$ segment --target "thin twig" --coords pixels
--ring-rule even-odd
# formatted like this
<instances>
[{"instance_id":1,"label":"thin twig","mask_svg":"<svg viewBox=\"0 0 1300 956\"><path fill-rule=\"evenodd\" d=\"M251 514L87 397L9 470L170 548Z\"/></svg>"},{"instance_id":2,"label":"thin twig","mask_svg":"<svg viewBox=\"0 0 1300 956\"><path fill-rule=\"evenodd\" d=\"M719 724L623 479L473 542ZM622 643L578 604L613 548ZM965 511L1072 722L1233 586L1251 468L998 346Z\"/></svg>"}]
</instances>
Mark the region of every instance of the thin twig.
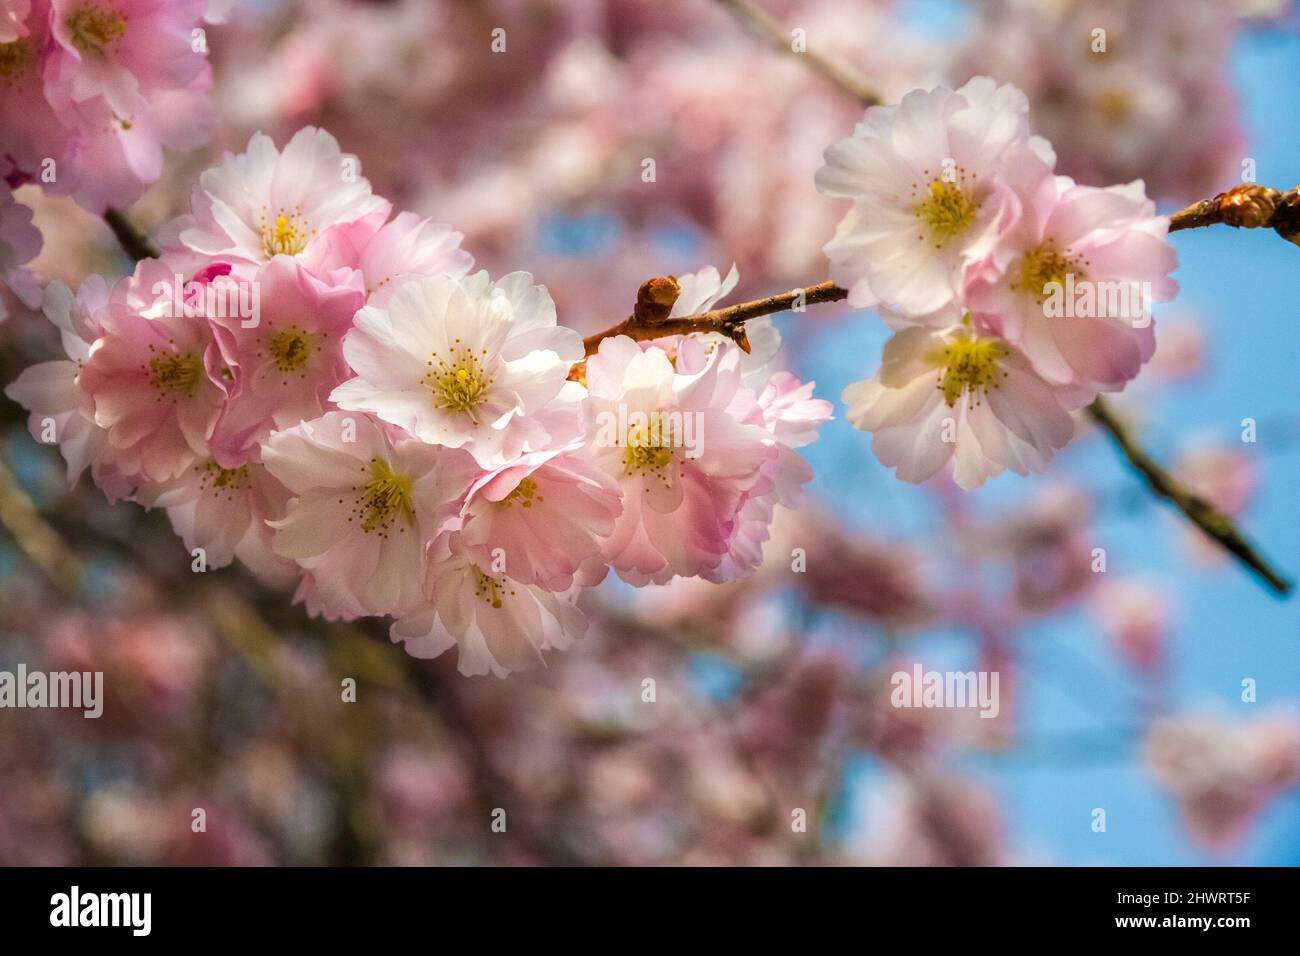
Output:
<instances>
[{"instance_id":1,"label":"thin twig","mask_svg":"<svg viewBox=\"0 0 1300 956\"><path fill-rule=\"evenodd\" d=\"M806 305L838 301L847 298L848 291L828 281L803 289L797 289L755 300L690 316L658 320L641 315L641 309L618 325L587 337L584 341L587 356L595 354L602 339L623 334L639 341L692 333L720 333L735 341L748 351L748 344L744 337L744 323L749 319L793 309L800 310ZM643 286L662 282L671 276L651 280Z\"/></svg>"},{"instance_id":2,"label":"thin twig","mask_svg":"<svg viewBox=\"0 0 1300 956\"><path fill-rule=\"evenodd\" d=\"M1283 193L1273 188L1253 183L1242 183L1214 197L1196 202L1171 216L1169 232L1224 224L1237 228L1272 228L1283 238L1300 245L1300 186Z\"/></svg>"},{"instance_id":3,"label":"thin twig","mask_svg":"<svg viewBox=\"0 0 1300 956\"><path fill-rule=\"evenodd\" d=\"M1285 595L1291 590L1291 583L1271 566L1257 550L1237 529L1230 518L1187 489L1139 446L1103 399L1099 398L1088 407L1090 417L1109 434L1127 461L1143 478L1155 494L1171 502L1198 528L1208 537L1239 560L1277 593Z\"/></svg>"},{"instance_id":4,"label":"thin twig","mask_svg":"<svg viewBox=\"0 0 1300 956\"><path fill-rule=\"evenodd\" d=\"M809 66L838 86L847 91L865 106L870 107L882 102L867 80L852 68L834 59L808 49L796 50L792 42L791 33L771 15L746 0L717 0L721 5L726 8L753 34L779 52L795 54L805 59Z\"/></svg>"},{"instance_id":5,"label":"thin twig","mask_svg":"<svg viewBox=\"0 0 1300 956\"><path fill-rule=\"evenodd\" d=\"M131 259L136 262L148 258L159 258L160 252L156 245L122 212L114 208L108 208L103 217L113 232L119 244Z\"/></svg>"}]
</instances>

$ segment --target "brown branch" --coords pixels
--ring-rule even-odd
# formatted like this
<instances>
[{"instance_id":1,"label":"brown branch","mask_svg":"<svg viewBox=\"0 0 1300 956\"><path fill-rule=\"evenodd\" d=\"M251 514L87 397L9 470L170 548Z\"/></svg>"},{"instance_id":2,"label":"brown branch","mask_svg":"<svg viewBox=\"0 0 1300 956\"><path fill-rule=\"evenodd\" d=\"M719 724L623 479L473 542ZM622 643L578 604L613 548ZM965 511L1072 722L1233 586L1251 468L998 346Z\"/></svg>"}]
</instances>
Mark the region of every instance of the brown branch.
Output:
<instances>
[{"instance_id":1,"label":"brown branch","mask_svg":"<svg viewBox=\"0 0 1300 956\"><path fill-rule=\"evenodd\" d=\"M114 208L108 208L102 217L111 229L120 246L136 262L148 258L159 258L160 252L156 245L122 212Z\"/></svg>"},{"instance_id":2,"label":"brown branch","mask_svg":"<svg viewBox=\"0 0 1300 956\"><path fill-rule=\"evenodd\" d=\"M1273 568L1255 548L1237 529L1230 518L1190 491L1141 449L1103 399L1099 398L1088 407L1090 417L1108 433L1132 468L1139 473L1156 495L1170 501L1203 533L1252 571L1274 591L1284 595L1290 592L1291 583Z\"/></svg>"},{"instance_id":3,"label":"brown branch","mask_svg":"<svg viewBox=\"0 0 1300 956\"><path fill-rule=\"evenodd\" d=\"M1225 224L1236 228L1272 228L1283 238L1300 245L1300 186L1282 194L1273 188L1252 183L1242 183L1210 199L1198 201L1171 216L1170 232L1221 224Z\"/></svg>"},{"instance_id":4,"label":"brown branch","mask_svg":"<svg viewBox=\"0 0 1300 956\"><path fill-rule=\"evenodd\" d=\"M624 335L640 341L685 334L716 332L730 338L748 352L749 346L744 331L744 323L749 319L810 305L847 299L848 291L828 281L803 289L795 289L760 299L685 317L669 318L655 318L639 306L649 286L670 282L674 288L677 282L671 277L660 277L643 284L638 296L638 307L629 318L610 328L587 337L584 341L586 356L595 355L601 341L611 336Z\"/></svg>"},{"instance_id":5,"label":"brown branch","mask_svg":"<svg viewBox=\"0 0 1300 956\"><path fill-rule=\"evenodd\" d=\"M882 100L873 90L867 80L852 68L834 59L809 50L797 51L793 48L790 32L779 21L747 0L717 0L721 5L726 8L753 34L779 52L793 54L804 58L813 69L868 107L880 104Z\"/></svg>"}]
</instances>

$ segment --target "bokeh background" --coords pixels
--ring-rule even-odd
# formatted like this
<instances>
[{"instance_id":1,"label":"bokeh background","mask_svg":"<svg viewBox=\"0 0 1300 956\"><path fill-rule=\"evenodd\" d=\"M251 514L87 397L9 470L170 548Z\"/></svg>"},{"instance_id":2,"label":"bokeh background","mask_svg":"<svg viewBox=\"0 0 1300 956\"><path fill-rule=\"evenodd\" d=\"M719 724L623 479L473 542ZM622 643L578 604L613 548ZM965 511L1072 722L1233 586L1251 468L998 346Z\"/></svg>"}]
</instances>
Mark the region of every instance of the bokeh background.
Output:
<instances>
[{"instance_id":1,"label":"bokeh background","mask_svg":"<svg viewBox=\"0 0 1300 956\"><path fill-rule=\"evenodd\" d=\"M972 494L939 477L921 488L898 482L842 418L839 390L872 371L887 333L877 316L832 306L779 317L784 359L838 409L807 454L816 474L807 509L782 515L755 579L721 587L692 581L638 591L609 581L590 597L590 635L542 669L501 680L459 678L452 661L414 662L384 642L382 628L315 623L236 568L197 576L162 514L107 504L88 482L68 490L56 452L31 441L18 406L3 400L5 481L0 491L0 668L103 669L109 702L98 722L57 711L0 711L0 864L189 863L1300 864L1300 604L1276 597L1148 494L1102 434L1085 434L1038 477L1003 476ZM841 211L812 188L822 148L849 131L861 108L796 56L767 49L714 0L508 0L371 2L235 3L226 24L208 28L222 127L210 149L169 156L166 175L129 213L150 230L185 209L197 173L260 128L282 143L301 125L322 125L358 156L377 193L465 232L465 247L492 273L526 268L553 291L562 321L588 333L626 316L640 281L654 275L739 266L738 299L823 280L821 249ZM1284 189L1300 182L1300 26L1289 2L999 0L766 0L761 5L818 52L850 65L887 98L982 71L1027 90L1033 127L1054 141L1062 170L1098 186L1142 177L1168 212L1237 183L1250 160L1258 181ZM1241 524L1276 564L1300 574L1300 344L1294 295L1300 251L1271 233L1216 228L1178 233L1180 296L1157 312L1157 359L1113 404L1146 447ZM97 218L27 187L17 197L35 208L46 246L33 268L43 280L124 275L130 266ZM888 676L917 662L930 669L998 669L1001 715L890 708ZM49 326L14 300L0 334L3 379L54 353ZM1107 29L1108 54L1090 52L1094 28ZM791 548L806 549L807 572L791 573ZM341 701L340 680L358 681L357 702ZM207 832L191 832L191 811L206 810ZM506 809L506 833L491 830L493 809ZM1093 548L1105 548L1106 572L1092 572ZM643 679L656 680L656 702L642 701ZM506 52L490 50L495 28L505 29Z\"/></svg>"}]
</instances>

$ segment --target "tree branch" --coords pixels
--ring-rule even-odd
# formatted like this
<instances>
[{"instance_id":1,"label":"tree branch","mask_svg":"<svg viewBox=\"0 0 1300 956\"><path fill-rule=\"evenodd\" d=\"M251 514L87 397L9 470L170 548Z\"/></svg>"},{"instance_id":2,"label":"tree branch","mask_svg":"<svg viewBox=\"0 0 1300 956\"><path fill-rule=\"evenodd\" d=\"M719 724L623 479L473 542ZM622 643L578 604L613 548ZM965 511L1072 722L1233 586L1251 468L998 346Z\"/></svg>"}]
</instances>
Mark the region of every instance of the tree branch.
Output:
<instances>
[{"instance_id":1,"label":"tree branch","mask_svg":"<svg viewBox=\"0 0 1300 956\"><path fill-rule=\"evenodd\" d=\"M1187 489L1140 448L1103 399L1098 398L1088 408L1089 415L1112 439L1132 468L1139 473L1156 495L1170 501L1203 533L1252 571L1274 591L1284 595L1290 592L1291 583L1272 567L1237 529L1230 518Z\"/></svg>"},{"instance_id":2,"label":"tree branch","mask_svg":"<svg viewBox=\"0 0 1300 956\"><path fill-rule=\"evenodd\" d=\"M657 316L642 308L641 303L650 287L665 289L669 282L675 291L677 284L673 277L658 277L643 284L638 295L638 306L629 318L610 328L586 337L584 343L587 356L595 354L601 341L611 336L624 335L639 341L692 333L719 333L731 339L748 353L749 347L744 331L744 323L749 319L793 309L800 312L805 305L839 301L847 298L848 291L828 281L806 288L792 290L760 299L685 317L670 318ZM674 290L668 303L668 311L678 296Z\"/></svg>"},{"instance_id":3,"label":"tree branch","mask_svg":"<svg viewBox=\"0 0 1300 956\"><path fill-rule=\"evenodd\" d=\"M159 258L160 252L156 245L122 212L114 208L108 208L102 217L111 229L120 246L136 262L148 258Z\"/></svg>"},{"instance_id":4,"label":"tree branch","mask_svg":"<svg viewBox=\"0 0 1300 956\"><path fill-rule=\"evenodd\" d=\"M845 90L866 107L878 105L882 102L865 78L854 69L833 59L807 49L797 52L793 46L791 33L771 15L746 0L717 0L721 5L726 8L754 35L779 52L795 54L805 59L810 67L836 85Z\"/></svg>"},{"instance_id":5,"label":"tree branch","mask_svg":"<svg viewBox=\"0 0 1300 956\"><path fill-rule=\"evenodd\" d=\"M1221 224L1229 225L1235 228L1272 228L1283 238L1300 245L1300 185L1283 194L1270 187L1249 183L1242 183L1210 199L1198 201L1171 216L1169 232Z\"/></svg>"}]
</instances>

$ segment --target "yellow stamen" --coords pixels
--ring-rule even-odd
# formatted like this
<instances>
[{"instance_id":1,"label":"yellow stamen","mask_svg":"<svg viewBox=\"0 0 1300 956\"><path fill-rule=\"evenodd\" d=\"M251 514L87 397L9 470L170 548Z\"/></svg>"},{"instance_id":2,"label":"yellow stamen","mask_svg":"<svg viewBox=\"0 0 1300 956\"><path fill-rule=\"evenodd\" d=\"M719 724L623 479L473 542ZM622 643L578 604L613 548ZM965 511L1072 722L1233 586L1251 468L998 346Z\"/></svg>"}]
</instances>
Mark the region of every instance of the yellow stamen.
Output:
<instances>
[{"instance_id":1,"label":"yellow stamen","mask_svg":"<svg viewBox=\"0 0 1300 956\"><path fill-rule=\"evenodd\" d=\"M1007 374L1000 366L999 362L1009 354L1006 346L996 339L957 338L942 347L934 349L926 358L940 369L939 388L947 405L952 408L963 394L970 390L974 404L978 404L983 390L998 387Z\"/></svg>"},{"instance_id":2,"label":"yellow stamen","mask_svg":"<svg viewBox=\"0 0 1300 956\"><path fill-rule=\"evenodd\" d=\"M270 339L267 349L281 372L292 372L301 370L307 363L315 349L312 335L295 325L278 332Z\"/></svg>"},{"instance_id":3,"label":"yellow stamen","mask_svg":"<svg viewBox=\"0 0 1300 956\"><path fill-rule=\"evenodd\" d=\"M422 383L434 394L438 407L458 412L471 412L473 408L485 401L493 380L487 373L482 362L487 353L487 349L481 349L479 356L460 346L457 338L449 358L442 358L436 350L426 364L428 369Z\"/></svg>"},{"instance_id":4,"label":"yellow stamen","mask_svg":"<svg viewBox=\"0 0 1300 956\"><path fill-rule=\"evenodd\" d=\"M499 609L503 607L504 597L513 597L516 593L510 586L505 576L495 577L485 573L476 567L472 567L475 583L475 596L480 598L493 609Z\"/></svg>"},{"instance_id":5,"label":"yellow stamen","mask_svg":"<svg viewBox=\"0 0 1300 956\"><path fill-rule=\"evenodd\" d=\"M126 26L126 16L116 10L92 3L85 3L69 14L64 23L73 46L83 54L103 55L106 49L123 36Z\"/></svg>"},{"instance_id":6,"label":"yellow stamen","mask_svg":"<svg viewBox=\"0 0 1300 956\"><path fill-rule=\"evenodd\" d=\"M14 81L26 72L28 66L33 60L31 47L27 39L19 39L12 42L0 44L0 80L7 81Z\"/></svg>"},{"instance_id":7,"label":"yellow stamen","mask_svg":"<svg viewBox=\"0 0 1300 956\"><path fill-rule=\"evenodd\" d=\"M509 507L517 500L521 502L523 508L529 508L533 506L534 502L541 503L544 499L543 495L537 494L538 488L536 482L529 478L524 478L499 504Z\"/></svg>"},{"instance_id":8,"label":"yellow stamen","mask_svg":"<svg viewBox=\"0 0 1300 956\"><path fill-rule=\"evenodd\" d=\"M182 354L157 354L149 360L150 384L161 392L168 392L184 397L192 397L195 393L204 370L202 360L191 352Z\"/></svg>"},{"instance_id":9,"label":"yellow stamen","mask_svg":"<svg viewBox=\"0 0 1300 956\"><path fill-rule=\"evenodd\" d=\"M1030 295L1041 303L1046 297L1045 286L1053 282L1064 287L1067 275L1074 274L1076 281L1085 277L1076 258L1058 253L1049 242L1026 253L1018 267L1010 270L1013 276L1010 286L1012 290Z\"/></svg>"},{"instance_id":10,"label":"yellow stamen","mask_svg":"<svg viewBox=\"0 0 1300 956\"><path fill-rule=\"evenodd\" d=\"M414 516L411 479L396 474L387 461L374 457L369 464L367 482L358 489L357 503L353 513L361 515L361 528L367 533L379 531L381 537L387 537L395 519ZM404 526L398 529L404 532Z\"/></svg>"},{"instance_id":11,"label":"yellow stamen","mask_svg":"<svg viewBox=\"0 0 1300 956\"><path fill-rule=\"evenodd\" d=\"M958 183L935 179L930 182L927 197L915 204L914 215L928 227L929 239L936 249L942 248L948 241L965 230L974 219L980 206ZM964 181L965 173L961 170L958 175ZM926 236L917 236L924 240Z\"/></svg>"},{"instance_id":12,"label":"yellow stamen","mask_svg":"<svg viewBox=\"0 0 1300 956\"><path fill-rule=\"evenodd\" d=\"M296 206L293 210L279 209L273 222L267 223L264 209L260 231L264 250L269 257L279 254L290 255L299 255L304 249L314 233Z\"/></svg>"}]
</instances>

